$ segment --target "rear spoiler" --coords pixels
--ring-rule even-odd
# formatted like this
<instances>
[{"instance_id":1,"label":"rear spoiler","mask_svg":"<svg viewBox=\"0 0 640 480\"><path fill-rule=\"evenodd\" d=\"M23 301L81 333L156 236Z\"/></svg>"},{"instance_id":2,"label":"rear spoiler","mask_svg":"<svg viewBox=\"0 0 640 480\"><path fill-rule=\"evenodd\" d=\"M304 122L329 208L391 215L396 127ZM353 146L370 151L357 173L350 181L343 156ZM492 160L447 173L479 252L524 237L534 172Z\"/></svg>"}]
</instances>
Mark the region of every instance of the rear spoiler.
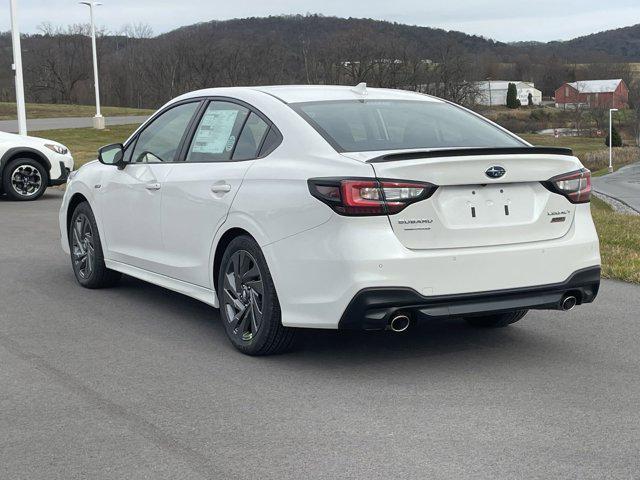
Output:
<instances>
[{"instance_id":1,"label":"rear spoiler","mask_svg":"<svg viewBox=\"0 0 640 480\"><path fill-rule=\"evenodd\" d=\"M553 154L554 155L573 156L573 152L570 148L550 147L525 147L481 148L470 148L450 149L430 150L388 154L368 160L367 163L378 163L383 162L443 157L469 156L492 155Z\"/></svg>"}]
</instances>

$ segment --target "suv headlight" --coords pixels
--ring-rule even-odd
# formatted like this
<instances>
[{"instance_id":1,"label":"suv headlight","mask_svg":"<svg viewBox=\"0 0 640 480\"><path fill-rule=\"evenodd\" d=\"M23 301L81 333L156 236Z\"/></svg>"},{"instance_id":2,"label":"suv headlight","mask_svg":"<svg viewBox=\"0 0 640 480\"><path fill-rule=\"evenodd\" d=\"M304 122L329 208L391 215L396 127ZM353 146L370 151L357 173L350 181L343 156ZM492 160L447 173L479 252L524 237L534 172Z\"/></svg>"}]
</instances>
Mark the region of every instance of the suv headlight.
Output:
<instances>
[{"instance_id":1,"label":"suv headlight","mask_svg":"<svg viewBox=\"0 0 640 480\"><path fill-rule=\"evenodd\" d=\"M46 147L55 152L59 154L64 155L68 153L68 149L65 147L59 145L51 144L45 144L45 148Z\"/></svg>"}]
</instances>

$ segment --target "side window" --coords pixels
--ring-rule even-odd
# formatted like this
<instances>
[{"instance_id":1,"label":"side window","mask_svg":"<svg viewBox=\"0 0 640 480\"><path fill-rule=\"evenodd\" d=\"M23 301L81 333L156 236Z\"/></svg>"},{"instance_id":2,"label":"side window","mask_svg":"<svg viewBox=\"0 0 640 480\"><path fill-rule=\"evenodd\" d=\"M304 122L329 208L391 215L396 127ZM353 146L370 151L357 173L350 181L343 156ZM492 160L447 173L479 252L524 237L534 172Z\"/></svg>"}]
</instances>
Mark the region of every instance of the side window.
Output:
<instances>
[{"instance_id":1,"label":"side window","mask_svg":"<svg viewBox=\"0 0 640 480\"><path fill-rule=\"evenodd\" d=\"M271 128L268 133L263 143L259 156L262 157L269 155L272 152L278 147L282 139L280 134L273 128Z\"/></svg>"},{"instance_id":2,"label":"side window","mask_svg":"<svg viewBox=\"0 0 640 480\"><path fill-rule=\"evenodd\" d=\"M239 134L249 113L247 108L230 102L212 101L204 113L193 138L186 160L188 162L212 162L230 160Z\"/></svg>"},{"instance_id":3,"label":"side window","mask_svg":"<svg viewBox=\"0 0 640 480\"><path fill-rule=\"evenodd\" d=\"M257 157L264 138L269 128L269 126L256 114L252 112L249 116L241 133L233 155L233 160L242 160L253 159Z\"/></svg>"},{"instance_id":4,"label":"side window","mask_svg":"<svg viewBox=\"0 0 640 480\"><path fill-rule=\"evenodd\" d=\"M144 129L139 135L131 158L131 162L136 163L147 163L170 162L175 161L181 141L191 119L199 106L199 102L193 102L176 106L165 112Z\"/></svg>"}]
</instances>

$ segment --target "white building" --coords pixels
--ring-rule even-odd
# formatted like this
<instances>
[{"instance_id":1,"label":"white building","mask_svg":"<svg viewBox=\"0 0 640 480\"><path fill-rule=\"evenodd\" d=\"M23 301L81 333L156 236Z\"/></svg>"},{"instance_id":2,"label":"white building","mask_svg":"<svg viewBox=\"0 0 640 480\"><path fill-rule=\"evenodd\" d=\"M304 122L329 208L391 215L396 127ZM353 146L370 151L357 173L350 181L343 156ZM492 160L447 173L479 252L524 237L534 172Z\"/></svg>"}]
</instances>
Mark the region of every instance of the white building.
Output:
<instances>
[{"instance_id":1,"label":"white building","mask_svg":"<svg viewBox=\"0 0 640 480\"><path fill-rule=\"evenodd\" d=\"M534 87L534 83L530 82L516 81L490 80L477 83L479 94L475 102L481 105L494 106L506 106L507 94L509 83L514 83L516 86L518 98L523 106L527 106L529 93L532 95L532 100L534 105L542 105L542 92Z\"/></svg>"}]
</instances>

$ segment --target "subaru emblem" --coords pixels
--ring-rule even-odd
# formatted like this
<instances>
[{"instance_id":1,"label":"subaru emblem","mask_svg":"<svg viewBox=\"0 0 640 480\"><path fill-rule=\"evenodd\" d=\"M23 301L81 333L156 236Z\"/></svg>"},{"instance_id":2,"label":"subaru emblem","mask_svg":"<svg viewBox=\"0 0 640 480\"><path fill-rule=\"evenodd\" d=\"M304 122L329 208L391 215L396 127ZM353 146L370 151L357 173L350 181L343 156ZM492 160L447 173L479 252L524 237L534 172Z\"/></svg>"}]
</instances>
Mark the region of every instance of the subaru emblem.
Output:
<instances>
[{"instance_id":1,"label":"subaru emblem","mask_svg":"<svg viewBox=\"0 0 640 480\"><path fill-rule=\"evenodd\" d=\"M486 176L490 178L495 179L499 178L505 175L506 171L504 167L498 166L491 166L490 168L485 171Z\"/></svg>"}]
</instances>

